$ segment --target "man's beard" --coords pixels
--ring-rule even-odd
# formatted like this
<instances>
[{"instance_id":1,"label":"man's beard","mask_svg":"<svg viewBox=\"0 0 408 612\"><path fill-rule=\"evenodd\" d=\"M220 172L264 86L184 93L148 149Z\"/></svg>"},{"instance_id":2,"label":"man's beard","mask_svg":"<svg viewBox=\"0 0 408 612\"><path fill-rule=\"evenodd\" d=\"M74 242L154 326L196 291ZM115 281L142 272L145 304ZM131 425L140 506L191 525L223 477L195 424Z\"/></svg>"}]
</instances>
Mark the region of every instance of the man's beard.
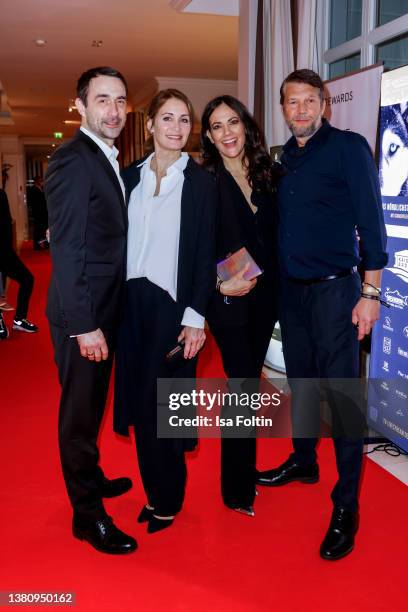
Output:
<instances>
[{"instance_id":1,"label":"man's beard","mask_svg":"<svg viewBox=\"0 0 408 612\"><path fill-rule=\"evenodd\" d=\"M318 118L308 126L303 127L301 126L295 126L293 122L289 123L288 126L291 132L295 137L299 138L310 137L314 135L320 127L322 121Z\"/></svg>"}]
</instances>

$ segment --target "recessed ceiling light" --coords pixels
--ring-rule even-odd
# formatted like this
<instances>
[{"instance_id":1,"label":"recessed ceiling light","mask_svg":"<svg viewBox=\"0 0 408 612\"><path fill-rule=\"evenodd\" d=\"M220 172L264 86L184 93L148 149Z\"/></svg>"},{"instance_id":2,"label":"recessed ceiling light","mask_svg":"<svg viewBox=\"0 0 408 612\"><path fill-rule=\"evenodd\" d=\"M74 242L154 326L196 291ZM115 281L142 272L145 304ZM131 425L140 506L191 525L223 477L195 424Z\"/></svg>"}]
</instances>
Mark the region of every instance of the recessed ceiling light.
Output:
<instances>
[{"instance_id":1,"label":"recessed ceiling light","mask_svg":"<svg viewBox=\"0 0 408 612\"><path fill-rule=\"evenodd\" d=\"M48 42L44 39L38 38L39 39L35 39L34 42L37 47L44 47L47 43Z\"/></svg>"},{"instance_id":2,"label":"recessed ceiling light","mask_svg":"<svg viewBox=\"0 0 408 612\"><path fill-rule=\"evenodd\" d=\"M103 45L103 41L101 40L93 40L91 44L92 47L101 47Z\"/></svg>"}]
</instances>

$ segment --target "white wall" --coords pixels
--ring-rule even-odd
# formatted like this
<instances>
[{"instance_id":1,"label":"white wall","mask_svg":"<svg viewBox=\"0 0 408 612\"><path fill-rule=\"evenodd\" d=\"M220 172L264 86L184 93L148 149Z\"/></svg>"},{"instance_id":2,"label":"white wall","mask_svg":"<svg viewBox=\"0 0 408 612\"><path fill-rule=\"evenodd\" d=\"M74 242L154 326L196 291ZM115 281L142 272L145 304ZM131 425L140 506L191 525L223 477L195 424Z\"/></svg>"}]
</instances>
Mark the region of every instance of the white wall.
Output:
<instances>
[{"instance_id":1,"label":"white wall","mask_svg":"<svg viewBox=\"0 0 408 612\"><path fill-rule=\"evenodd\" d=\"M5 136L0 137L0 152L2 156L3 163L9 164L13 167L8 171L8 178L6 186L6 191L9 201L11 214L16 223L16 230L17 244L28 238L28 223L26 199L25 188L25 175L24 152L22 143L17 135Z\"/></svg>"},{"instance_id":2,"label":"white wall","mask_svg":"<svg viewBox=\"0 0 408 612\"><path fill-rule=\"evenodd\" d=\"M199 79L175 77L166 77L156 76L154 82L150 82L133 97L132 101L134 108L146 108L153 97L159 90L170 88L176 88L183 92L192 102L196 116L196 120L200 121L203 110L208 101L217 96L225 94L236 96L238 88L237 81L227 80L205 79Z\"/></svg>"}]
</instances>

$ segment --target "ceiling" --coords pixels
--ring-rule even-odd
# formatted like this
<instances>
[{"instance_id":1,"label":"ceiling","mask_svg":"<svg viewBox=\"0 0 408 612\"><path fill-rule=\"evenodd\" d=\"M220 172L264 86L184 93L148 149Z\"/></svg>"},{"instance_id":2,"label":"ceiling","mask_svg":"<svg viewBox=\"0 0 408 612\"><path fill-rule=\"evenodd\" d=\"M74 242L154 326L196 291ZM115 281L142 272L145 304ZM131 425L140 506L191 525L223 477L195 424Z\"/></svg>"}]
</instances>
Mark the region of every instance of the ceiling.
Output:
<instances>
[{"instance_id":1,"label":"ceiling","mask_svg":"<svg viewBox=\"0 0 408 612\"><path fill-rule=\"evenodd\" d=\"M173 6L181 8L191 3L181 0L73 0L0 0L0 82L4 90L0 108L0 135L13 134L32 138L51 137L55 131L63 131L64 137L73 134L76 126L65 126L62 121L76 119L75 113L68 113L69 102L75 95L76 80L83 71L93 66L110 65L121 71L128 80L130 102L156 76L237 80L238 60L238 18L234 16L199 14L178 11ZM224 9L232 0L217 0L219 6ZM35 45L37 38L47 42L42 48ZM8 110L15 125L7 125ZM92 46L92 41L103 41L100 47Z\"/></svg>"}]
</instances>

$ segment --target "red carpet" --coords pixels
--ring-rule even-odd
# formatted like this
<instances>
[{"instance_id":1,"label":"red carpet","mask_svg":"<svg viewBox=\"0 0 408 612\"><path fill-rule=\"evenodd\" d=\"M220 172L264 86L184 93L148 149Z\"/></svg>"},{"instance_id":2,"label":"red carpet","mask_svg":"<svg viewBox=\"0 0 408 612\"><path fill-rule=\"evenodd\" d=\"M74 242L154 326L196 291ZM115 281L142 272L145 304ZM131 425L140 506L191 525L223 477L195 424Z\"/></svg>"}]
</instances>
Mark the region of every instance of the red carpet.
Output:
<instances>
[{"instance_id":1,"label":"red carpet","mask_svg":"<svg viewBox=\"0 0 408 612\"><path fill-rule=\"evenodd\" d=\"M0 417L1 437L0 456L1 472L0 591L76 592L76 609L83 611L124 610L199 612L208 610L241 612L264 611L286 612L299 611L360 612L406 608L406 557L408 550L408 489L372 462L366 462L361 500L361 525L354 553L340 562L329 564L318 557L318 549L331 514L329 495L335 476L335 466L330 441L320 444L321 483L312 487L296 483L276 490L262 488L256 502L256 517L252 519L225 509L219 494L219 444L217 440L202 440L198 452L189 458L189 479L184 511L166 532L150 535L135 521L144 498L136 467L134 446L111 433L111 408L107 414L101 440L102 463L108 476L129 475L134 479L133 491L106 504L119 526L137 537L140 549L129 557L112 557L98 553L70 535L70 511L59 467L56 439L58 395L59 391L47 325L43 314L49 270L48 254L25 252L24 257L37 278L29 318L40 325L40 333L31 335L16 332L6 341L0 342L1 408ZM290 448L289 440L264 440L259 443L259 467L264 469L284 460ZM200 363L201 376L215 376L221 372L215 345L210 341ZM11 284L8 299L15 304L15 288ZM6 319L10 324L13 317L6 313Z\"/></svg>"}]
</instances>

